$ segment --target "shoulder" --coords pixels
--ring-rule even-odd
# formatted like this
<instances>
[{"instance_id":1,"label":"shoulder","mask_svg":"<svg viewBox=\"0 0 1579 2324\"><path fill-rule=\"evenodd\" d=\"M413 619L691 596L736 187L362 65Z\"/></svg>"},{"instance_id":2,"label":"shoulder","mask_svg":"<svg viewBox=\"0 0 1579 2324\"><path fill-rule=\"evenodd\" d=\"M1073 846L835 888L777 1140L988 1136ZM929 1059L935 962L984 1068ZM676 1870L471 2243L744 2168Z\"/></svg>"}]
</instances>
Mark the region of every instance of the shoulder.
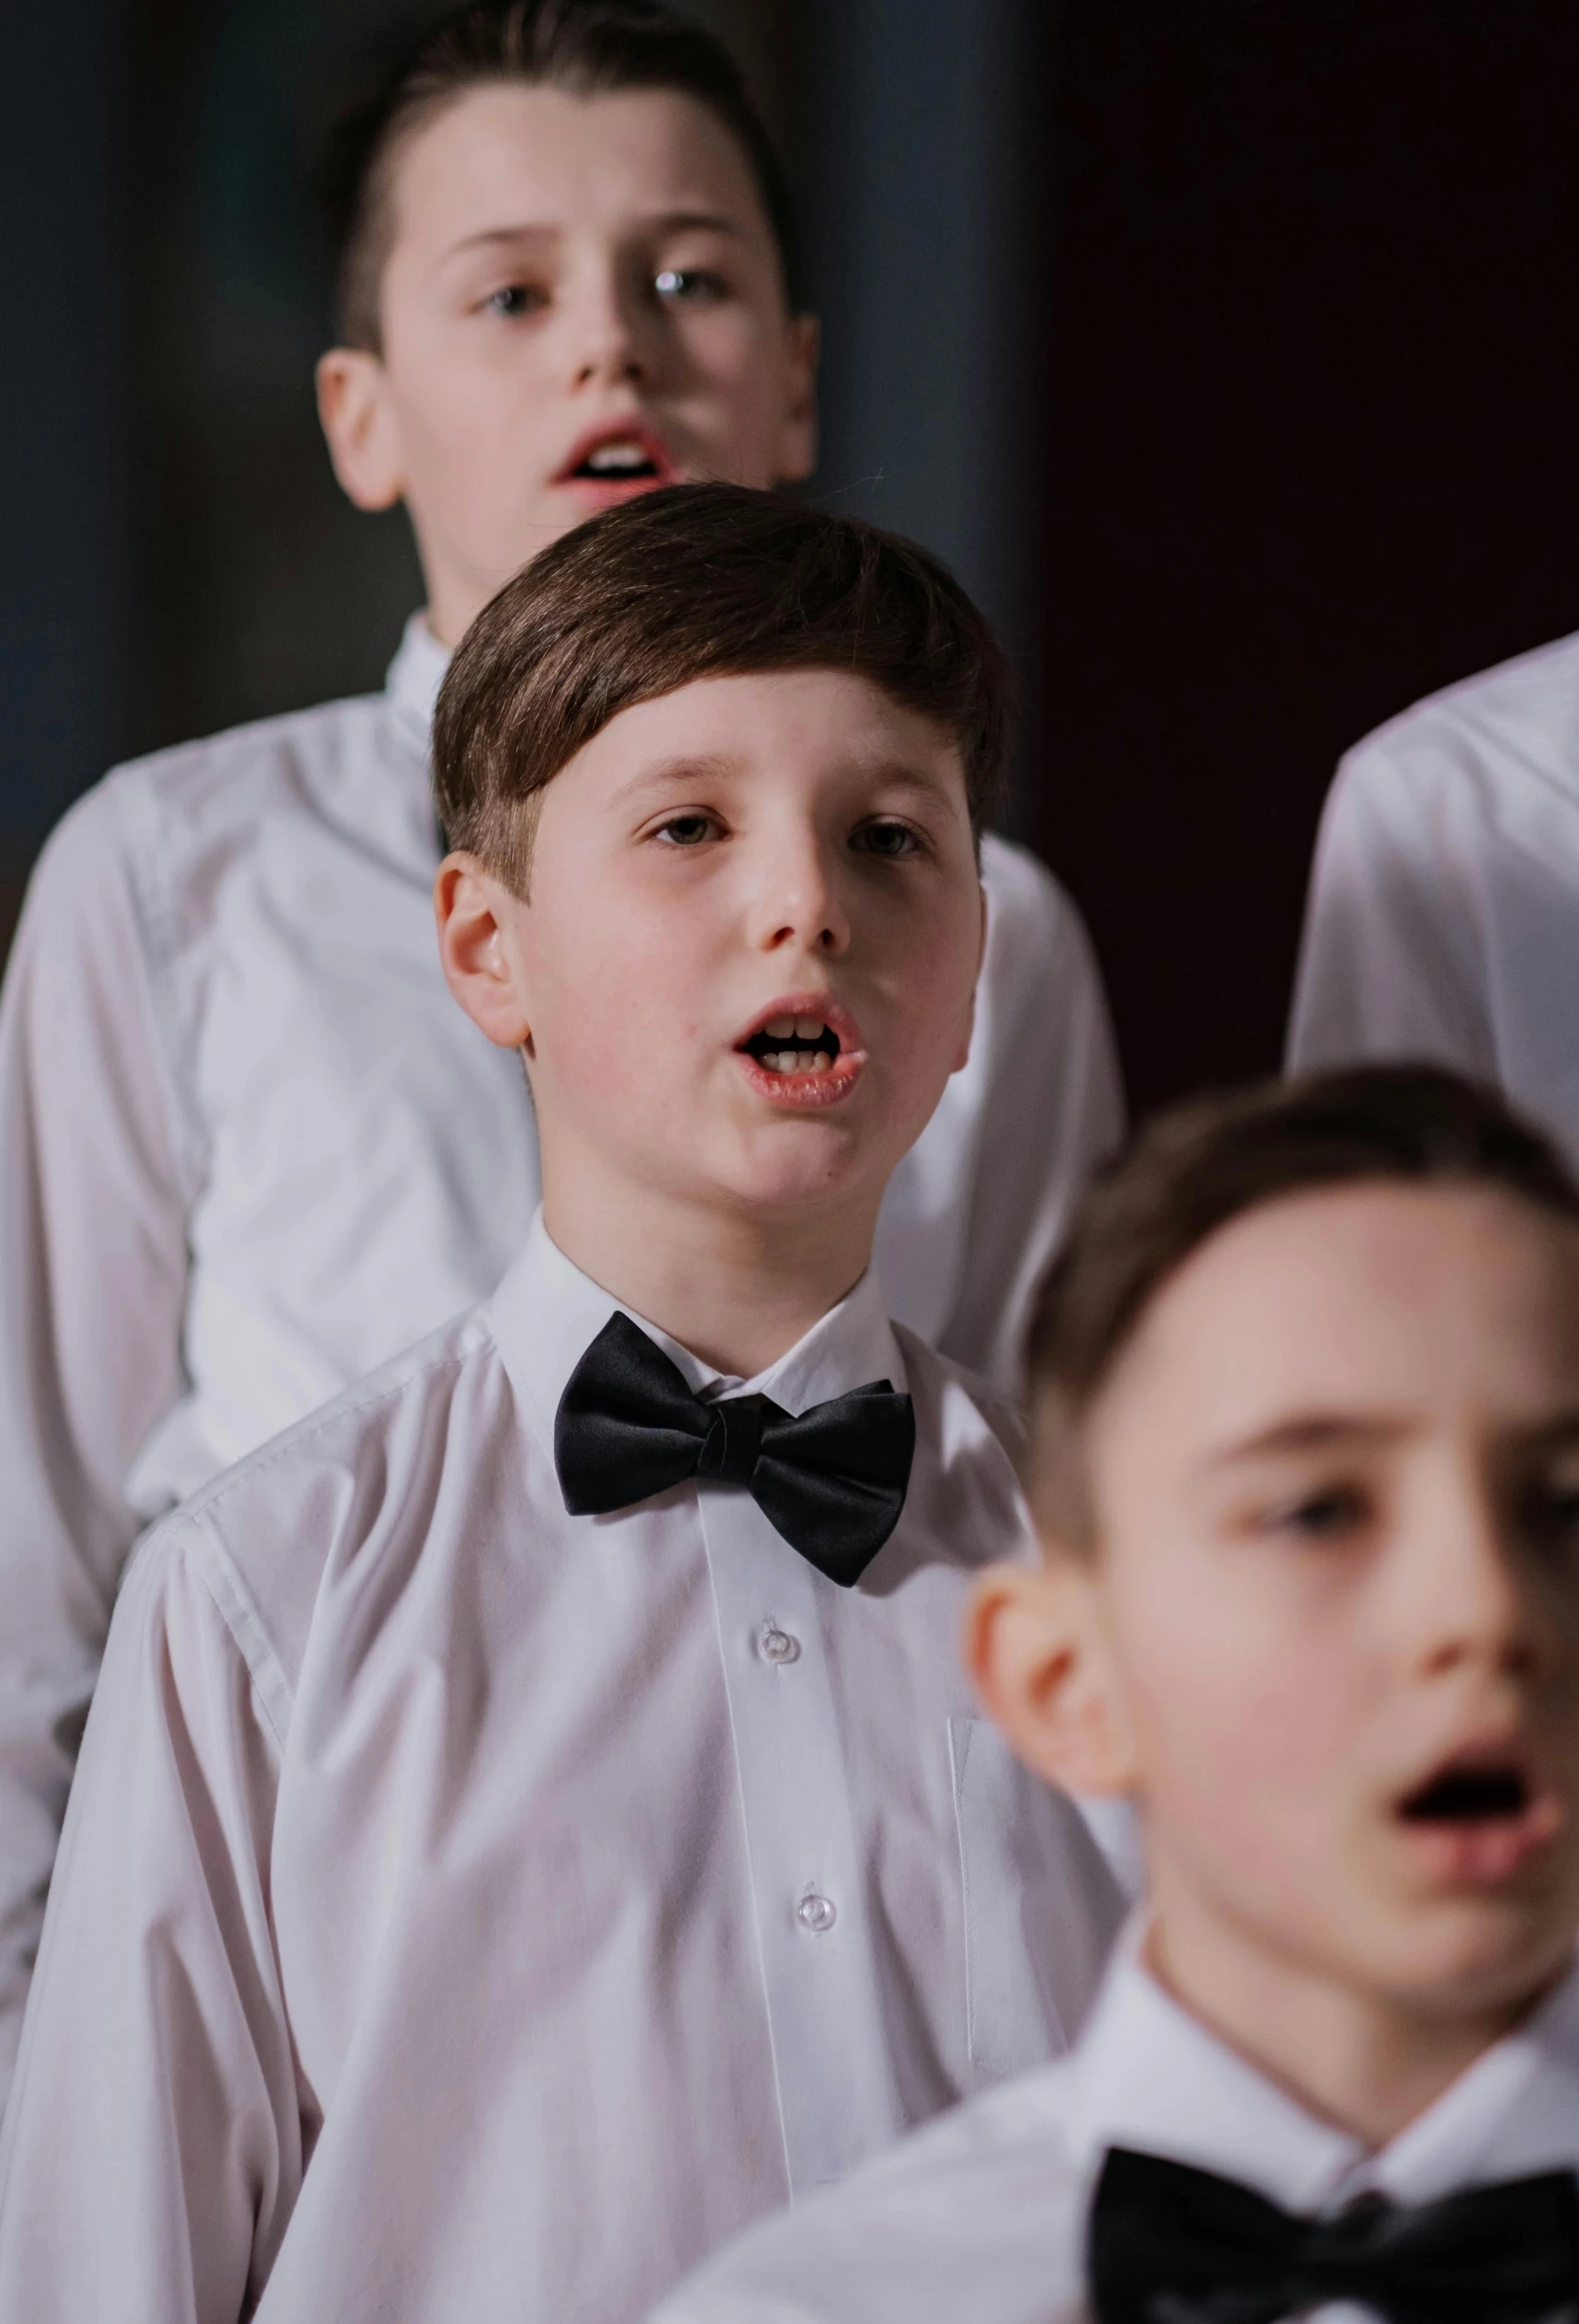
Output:
<instances>
[{"instance_id":1,"label":"shoulder","mask_svg":"<svg viewBox=\"0 0 1579 2324\"><path fill-rule=\"evenodd\" d=\"M324 1583L331 1572L354 1571L371 1588L380 1574L398 1591L396 1569L414 1563L428 1537L437 1501L466 1493L470 1463L487 1464L490 1445L513 1424L515 1401L483 1306L467 1312L264 1445L194 1495L149 1540L177 1530L200 1565L256 1678L262 1656L288 1697L293 1692Z\"/></svg>"},{"instance_id":2,"label":"shoulder","mask_svg":"<svg viewBox=\"0 0 1579 2324\"><path fill-rule=\"evenodd\" d=\"M304 783L357 753L382 713L383 697L371 696L332 703L247 725L124 763L108 773L69 809L44 846L34 877L34 890L45 893L54 907L85 910L110 889L141 889L149 856L197 856L246 835L271 812L288 812L302 801Z\"/></svg>"},{"instance_id":3,"label":"shoulder","mask_svg":"<svg viewBox=\"0 0 1579 2324\"><path fill-rule=\"evenodd\" d=\"M105 801L103 812L136 829L142 819L155 818L165 828L178 818L183 829L246 826L270 809L287 809L300 800L303 783L331 774L342 761L357 752L385 712L383 695L347 698L243 725L126 763L111 772L98 788Z\"/></svg>"},{"instance_id":4,"label":"shoulder","mask_svg":"<svg viewBox=\"0 0 1579 2324\"><path fill-rule=\"evenodd\" d=\"M1068 2062L1062 2060L966 2104L891 2149L846 2182L767 2222L718 2258L655 2318L655 2324L910 2324L917 2316L970 2316L975 2324L1059 2324L1078 2315L1083 2267L1083 2180L1066 2127Z\"/></svg>"},{"instance_id":5,"label":"shoulder","mask_svg":"<svg viewBox=\"0 0 1579 2324\"><path fill-rule=\"evenodd\" d=\"M1002 933L1052 949L1080 931L1080 918L1069 896L1047 866L1030 850L991 831L982 837L980 859L981 880L988 899L989 916Z\"/></svg>"},{"instance_id":6,"label":"shoulder","mask_svg":"<svg viewBox=\"0 0 1579 2324\"><path fill-rule=\"evenodd\" d=\"M1070 896L1047 867L1027 849L989 832L981 843L981 875L988 911L987 944L982 977L985 998L1045 1006L1049 998L1068 1011L1096 998L1098 983L1094 952L1082 918Z\"/></svg>"},{"instance_id":7,"label":"shoulder","mask_svg":"<svg viewBox=\"0 0 1579 2324\"><path fill-rule=\"evenodd\" d=\"M1349 804L1406 795L1416 798L1447 786L1461 799L1492 798L1499 789L1530 783L1579 792L1579 633L1521 655L1440 690L1408 707L1360 740L1343 756L1336 789Z\"/></svg>"}]
</instances>

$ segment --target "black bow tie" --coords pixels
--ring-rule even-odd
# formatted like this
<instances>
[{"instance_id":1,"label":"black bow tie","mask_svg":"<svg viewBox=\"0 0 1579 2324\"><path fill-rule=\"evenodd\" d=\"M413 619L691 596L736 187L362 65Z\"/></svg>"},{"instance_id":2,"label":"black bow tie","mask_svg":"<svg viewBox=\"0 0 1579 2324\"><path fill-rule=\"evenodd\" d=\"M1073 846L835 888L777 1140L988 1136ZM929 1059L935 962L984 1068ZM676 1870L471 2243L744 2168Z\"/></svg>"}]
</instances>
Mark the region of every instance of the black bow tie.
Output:
<instances>
[{"instance_id":1,"label":"black bow tie","mask_svg":"<svg viewBox=\"0 0 1579 2324\"><path fill-rule=\"evenodd\" d=\"M1571 2171L1472 2188L1413 2209L1366 2197L1330 2219L1299 2218L1237 2182L1154 2156L1114 2148L1107 2157L1091 2213L1087 2261L1098 2324L1273 2324L1325 2302L1355 2301L1397 2324L1572 2324L1579 2315L1579 2189Z\"/></svg>"},{"instance_id":2,"label":"black bow tie","mask_svg":"<svg viewBox=\"0 0 1579 2324\"><path fill-rule=\"evenodd\" d=\"M912 1401L881 1380L793 1417L766 1397L751 1394L707 1403L693 1394L678 1368L628 1316L616 1311L577 1365L561 1398L555 1426L555 1460L567 1510L574 1514L615 1512L694 1477L747 1488L772 1524L805 1558L840 1586L852 1586L891 1532L903 1506L915 1443Z\"/></svg>"}]
</instances>

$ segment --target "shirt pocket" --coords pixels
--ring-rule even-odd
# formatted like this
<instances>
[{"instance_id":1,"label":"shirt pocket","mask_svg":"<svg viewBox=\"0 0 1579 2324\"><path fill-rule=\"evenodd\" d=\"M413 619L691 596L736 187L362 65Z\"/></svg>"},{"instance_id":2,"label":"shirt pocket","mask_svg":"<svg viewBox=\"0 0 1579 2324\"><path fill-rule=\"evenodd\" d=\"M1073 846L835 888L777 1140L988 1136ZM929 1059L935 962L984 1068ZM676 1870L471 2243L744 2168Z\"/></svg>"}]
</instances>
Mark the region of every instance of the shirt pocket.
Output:
<instances>
[{"instance_id":1,"label":"shirt pocket","mask_svg":"<svg viewBox=\"0 0 1579 2324\"><path fill-rule=\"evenodd\" d=\"M1130 1900L1077 1804L1023 1768L991 1722L975 1717L950 1717L948 1737L963 1898L966 2045L973 2087L980 2087L1044 2062L1069 2047L1080 2030Z\"/></svg>"}]
</instances>

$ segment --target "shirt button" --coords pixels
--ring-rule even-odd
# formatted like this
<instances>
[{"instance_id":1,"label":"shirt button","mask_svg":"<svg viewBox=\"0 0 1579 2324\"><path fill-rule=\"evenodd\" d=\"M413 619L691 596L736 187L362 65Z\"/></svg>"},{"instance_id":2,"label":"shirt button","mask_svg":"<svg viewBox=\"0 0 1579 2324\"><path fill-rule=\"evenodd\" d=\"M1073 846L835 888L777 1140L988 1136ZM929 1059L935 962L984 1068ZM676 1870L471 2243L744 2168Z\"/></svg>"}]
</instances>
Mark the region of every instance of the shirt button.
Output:
<instances>
[{"instance_id":1,"label":"shirt button","mask_svg":"<svg viewBox=\"0 0 1579 2324\"><path fill-rule=\"evenodd\" d=\"M762 1658L771 1665L780 1666L790 1664L798 1658L800 1647L796 1639L770 1621L764 1624L759 1634L758 1645Z\"/></svg>"},{"instance_id":2,"label":"shirt button","mask_svg":"<svg viewBox=\"0 0 1579 2324\"><path fill-rule=\"evenodd\" d=\"M814 1891L808 1891L800 1899L796 1908L796 1918L800 1925L813 1935L820 1935L829 1932L836 1921L836 1909L832 1901Z\"/></svg>"}]
</instances>

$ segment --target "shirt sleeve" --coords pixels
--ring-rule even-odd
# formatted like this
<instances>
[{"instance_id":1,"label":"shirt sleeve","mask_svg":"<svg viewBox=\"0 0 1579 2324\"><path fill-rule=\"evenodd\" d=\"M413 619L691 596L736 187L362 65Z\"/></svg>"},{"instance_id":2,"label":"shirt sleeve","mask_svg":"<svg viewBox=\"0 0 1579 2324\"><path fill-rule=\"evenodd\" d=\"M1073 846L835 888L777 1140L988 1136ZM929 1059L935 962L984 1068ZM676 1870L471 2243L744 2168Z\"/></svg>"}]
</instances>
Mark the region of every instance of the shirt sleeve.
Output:
<instances>
[{"instance_id":1,"label":"shirt sleeve","mask_svg":"<svg viewBox=\"0 0 1579 2324\"><path fill-rule=\"evenodd\" d=\"M1023 851L997 841L997 873L989 889L988 968L981 986L993 993L992 1017L978 1028L990 1043L985 1101L978 1136L960 1295L937 1344L942 1353L986 1378L1016 1401L1023 1390L1024 1345L1036 1296L1090 1176L1116 1148L1125 1130L1122 1086L1107 1005L1090 940L1074 906L1048 872Z\"/></svg>"},{"instance_id":2,"label":"shirt sleeve","mask_svg":"<svg viewBox=\"0 0 1579 2324\"><path fill-rule=\"evenodd\" d=\"M1340 768L1323 814L1315 859L1288 1042L1291 1071L1382 1058L1422 1058L1490 1078L1497 1068L1474 857L1464 826L1478 814L1478 787L1452 770L1400 765L1382 748L1353 752Z\"/></svg>"},{"instance_id":3,"label":"shirt sleeve","mask_svg":"<svg viewBox=\"0 0 1579 2324\"><path fill-rule=\"evenodd\" d=\"M180 1340L187 1270L186 1205L173 1154L144 955L107 797L101 789L65 820L36 868L0 996L0 2099L8 2082L73 1759L124 1559L141 1521L126 1497L126 1471L150 1428L181 1395Z\"/></svg>"},{"instance_id":4,"label":"shirt sleeve","mask_svg":"<svg viewBox=\"0 0 1579 2324\"><path fill-rule=\"evenodd\" d=\"M234 2324L252 2312L300 2185L303 2119L271 1937L267 1867L281 1752L268 1709L240 1650L194 1529L178 1518L138 1549L116 1613L68 1810L0 2152L0 2314L43 2324Z\"/></svg>"}]
</instances>

